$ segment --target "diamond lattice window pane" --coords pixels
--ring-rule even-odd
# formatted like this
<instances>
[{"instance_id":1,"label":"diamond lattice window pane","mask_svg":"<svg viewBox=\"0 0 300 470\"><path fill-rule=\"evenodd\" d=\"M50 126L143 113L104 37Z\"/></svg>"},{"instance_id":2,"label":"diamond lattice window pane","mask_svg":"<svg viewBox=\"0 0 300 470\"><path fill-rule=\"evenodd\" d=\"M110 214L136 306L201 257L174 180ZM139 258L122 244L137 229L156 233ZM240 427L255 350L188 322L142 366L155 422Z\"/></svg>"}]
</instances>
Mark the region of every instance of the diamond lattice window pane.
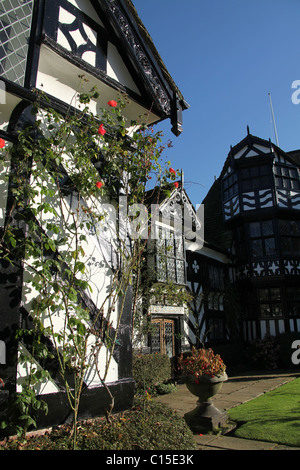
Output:
<instances>
[{"instance_id":1,"label":"diamond lattice window pane","mask_svg":"<svg viewBox=\"0 0 300 470\"><path fill-rule=\"evenodd\" d=\"M24 87L24 81L26 69L27 57L31 27L33 4L33 0L3 0L0 4L0 75Z\"/></svg>"}]
</instances>

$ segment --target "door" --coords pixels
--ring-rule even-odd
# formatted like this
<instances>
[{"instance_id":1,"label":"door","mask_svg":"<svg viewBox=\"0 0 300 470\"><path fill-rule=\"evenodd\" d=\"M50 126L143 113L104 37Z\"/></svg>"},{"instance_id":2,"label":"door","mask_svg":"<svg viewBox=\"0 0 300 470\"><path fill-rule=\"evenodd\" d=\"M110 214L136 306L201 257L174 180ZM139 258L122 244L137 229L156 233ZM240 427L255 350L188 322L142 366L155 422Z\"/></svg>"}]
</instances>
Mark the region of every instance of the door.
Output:
<instances>
[{"instance_id":1,"label":"door","mask_svg":"<svg viewBox=\"0 0 300 470\"><path fill-rule=\"evenodd\" d=\"M155 319L150 323L152 323L151 344L151 352L156 353L167 354L171 359L175 354L175 343L174 339L175 327L175 320L163 319Z\"/></svg>"}]
</instances>

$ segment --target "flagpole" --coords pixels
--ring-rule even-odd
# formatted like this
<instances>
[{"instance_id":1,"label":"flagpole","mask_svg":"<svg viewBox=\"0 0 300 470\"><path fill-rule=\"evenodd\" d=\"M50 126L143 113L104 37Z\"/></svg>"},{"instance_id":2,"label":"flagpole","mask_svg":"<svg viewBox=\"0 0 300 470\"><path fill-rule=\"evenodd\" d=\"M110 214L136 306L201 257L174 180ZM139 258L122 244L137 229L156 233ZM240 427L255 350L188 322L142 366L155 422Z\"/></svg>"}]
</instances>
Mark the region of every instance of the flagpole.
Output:
<instances>
[{"instance_id":1,"label":"flagpole","mask_svg":"<svg viewBox=\"0 0 300 470\"><path fill-rule=\"evenodd\" d=\"M269 93L268 92L269 98L271 111L273 123L275 135L276 143L277 146L279 147L278 137L276 127L274 114L273 109L271 97L271 94Z\"/></svg>"}]
</instances>

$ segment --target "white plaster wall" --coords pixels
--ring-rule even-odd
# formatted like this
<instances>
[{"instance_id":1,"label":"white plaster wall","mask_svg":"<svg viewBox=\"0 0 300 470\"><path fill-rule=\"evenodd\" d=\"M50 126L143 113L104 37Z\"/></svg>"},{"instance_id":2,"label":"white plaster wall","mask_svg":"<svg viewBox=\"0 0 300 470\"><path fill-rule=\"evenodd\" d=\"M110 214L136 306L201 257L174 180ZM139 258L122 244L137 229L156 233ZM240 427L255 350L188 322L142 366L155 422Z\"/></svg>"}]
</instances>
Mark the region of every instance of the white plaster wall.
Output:
<instances>
[{"instance_id":1,"label":"white plaster wall","mask_svg":"<svg viewBox=\"0 0 300 470\"><path fill-rule=\"evenodd\" d=\"M0 102L0 129L3 131L7 131L8 126L10 121L11 115L16 106L21 102L21 99L17 97L16 96L6 92L5 95L5 103L1 104ZM3 93L2 89L0 93Z\"/></svg>"},{"instance_id":2,"label":"white plaster wall","mask_svg":"<svg viewBox=\"0 0 300 470\"><path fill-rule=\"evenodd\" d=\"M132 78L123 60L118 52L117 48L110 42L108 42L107 61L107 75L112 78L113 78L120 83L130 89L139 94L140 94L139 90Z\"/></svg>"},{"instance_id":3,"label":"white plaster wall","mask_svg":"<svg viewBox=\"0 0 300 470\"><path fill-rule=\"evenodd\" d=\"M16 390L18 393L22 392L22 387L27 376L34 371L43 370L40 366L32 357L28 351L22 343L19 343L18 352L17 375L17 385ZM51 380L42 380L35 388L36 394L39 395L57 393L59 390L55 383ZM29 361L24 361L22 358L23 356L27 357Z\"/></svg>"},{"instance_id":4,"label":"white plaster wall","mask_svg":"<svg viewBox=\"0 0 300 470\"><path fill-rule=\"evenodd\" d=\"M212 249L208 248L204 246L202 249L196 250L196 252L211 259L218 261L222 263L227 264L230 262L228 258L225 254L218 252ZM187 245L187 249L190 249L189 245L188 247Z\"/></svg>"},{"instance_id":5,"label":"white plaster wall","mask_svg":"<svg viewBox=\"0 0 300 470\"><path fill-rule=\"evenodd\" d=\"M86 73L83 75L88 79L88 83L83 83L79 76L83 74L82 70L77 67L58 55L46 46L42 45L40 52L39 64L36 82L36 88L43 91L69 105L69 104L78 109L83 109L76 97L78 93L88 92L95 85L100 95L99 99L90 101L89 107L92 113L97 114L101 117L101 109L107 106L106 103L112 99L118 101L119 96L119 92L93 76ZM143 120L149 125L159 120L159 117L133 100L131 100L127 105L124 111L124 115L128 122L128 130L131 126L131 120L139 120L140 116L143 116Z\"/></svg>"},{"instance_id":6,"label":"white plaster wall","mask_svg":"<svg viewBox=\"0 0 300 470\"><path fill-rule=\"evenodd\" d=\"M243 148L238 152L234 155L234 159L239 159L247 149L248 147L246 146Z\"/></svg>"},{"instance_id":7,"label":"white plaster wall","mask_svg":"<svg viewBox=\"0 0 300 470\"><path fill-rule=\"evenodd\" d=\"M83 244L84 255L82 259L86 268L84 273L79 276L83 279L87 280L92 289L91 293L88 289L87 293L99 310L103 310L106 318L110 304L110 299L106 299L108 294L111 289L111 284L113 277L113 273L104 256L101 250L98 238L95 234L90 234L83 228L79 234L86 235L88 239ZM103 346L99 354L97 368L95 364L92 348L95 343L96 339L94 335L90 335L88 345L87 357L90 366L86 374L86 379L90 387L101 384L97 371L99 369L102 379L106 368L106 363L109 356L109 351ZM26 256L25 263L24 281L22 295L22 302L26 310L30 311L32 307L32 302L38 293L31 285L30 281L37 277L34 272L30 267L33 260ZM58 333L63 331L65 316L63 306L63 301L55 311L51 312L51 322L49 314L44 314L43 321L45 327L50 327L52 324L54 332ZM49 237L53 239L63 236L63 234L57 235L48 231L46 225L49 222L60 222L61 227L64 228L60 219L51 213L41 214L39 220ZM44 180L43 184L53 189L54 195L51 200L48 196L46 199L57 211L60 215L60 203L57 191L49 175L48 180ZM115 234L115 226L103 220L103 226L96 227L96 232L101 233L107 238L109 229L112 241ZM118 365L112 357L106 380L106 381L111 382L118 380ZM70 203L66 198L62 202L64 217L67 225L73 223L73 217L69 214ZM75 249L75 237L67 244L61 246L60 253L63 257L64 253ZM111 313L109 319L114 327L116 327L119 313L117 305L115 311ZM19 382L22 383L22 378L27 371L25 367L19 364L18 371ZM43 386L40 393L55 393L55 389ZM86 201L87 205L98 204L99 210L101 210L101 201ZM45 200L45 196L40 193L36 198L36 202ZM37 188L37 181L32 181L32 186ZM72 209L76 212L76 208L73 204Z\"/></svg>"},{"instance_id":8,"label":"white plaster wall","mask_svg":"<svg viewBox=\"0 0 300 470\"><path fill-rule=\"evenodd\" d=\"M90 1L91 0L68 0L68 2L80 10L95 21L96 22L103 27L103 24L101 20L97 14Z\"/></svg>"}]
</instances>

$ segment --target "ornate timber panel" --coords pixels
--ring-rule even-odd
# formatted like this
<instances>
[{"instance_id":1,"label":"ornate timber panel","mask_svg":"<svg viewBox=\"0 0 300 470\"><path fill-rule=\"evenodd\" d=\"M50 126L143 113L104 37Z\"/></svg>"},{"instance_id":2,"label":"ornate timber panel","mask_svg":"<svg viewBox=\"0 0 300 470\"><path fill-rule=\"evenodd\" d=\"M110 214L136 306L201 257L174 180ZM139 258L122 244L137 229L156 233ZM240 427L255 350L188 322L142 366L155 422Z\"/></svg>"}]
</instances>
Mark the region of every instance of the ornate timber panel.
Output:
<instances>
[{"instance_id":1,"label":"ornate timber panel","mask_svg":"<svg viewBox=\"0 0 300 470\"><path fill-rule=\"evenodd\" d=\"M270 207L274 206L273 193L271 189L265 189L267 190L252 191L254 192L244 193L242 195L242 206L244 211L246 211L266 208Z\"/></svg>"},{"instance_id":2,"label":"ornate timber panel","mask_svg":"<svg viewBox=\"0 0 300 470\"><path fill-rule=\"evenodd\" d=\"M137 60L143 72L151 86L152 92L164 113L167 114L171 114L170 97L165 93L164 87L153 66L144 51L142 45L126 17L125 13L119 4L114 0L105 0L110 11L113 15L123 34L124 39L130 47L130 50Z\"/></svg>"},{"instance_id":3,"label":"ornate timber panel","mask_svg":"<svg viewBox=\"0 0 300 470\"><path fill-rule=\"evenodd\" d=\"M300 192L298 191L292 191L280 189L277 189L276 193L277 201L278 206L281 207L291 209L300 209Z\"/></svg>"},{"instance_id":4,"label":"ornate timber panel","mask_svg":"<svg viewBox=\"0 0 300 470\"><path fill-rule=\"evenodd\" d=\"M238 265L236 268L236 279L240 280L252 278L259 278L271 276L298 275L300 275L300 259L286 260L272 259L274 260L260 260L255 262L251 262L244 264Z\"/></svg>"},{"instance_id":5,"label":"ornate timber panel","mask_svg":"<svg viewBox=\"0 0 300 470\"><path fill-rule=\"evenodd\" d=\"M226 221L239 214L240 213L240 209L239 196L235 196L230 200L225 203L224 204L224 217L225 221Z\"/></svg>"},{"instance_id":6,"label":"ornate timber panel","mask_svg":"<svg viewBox=\"0 0 300 470\"><path fill-rule=\"evenodd\" d=\"M59 2L55 0L47 0L46 5L44 23L44 34L58 46L63 48L77 58L82 60L91 66L102 71L106 71L107 41L107 34L104 28L83 13L68 2Z\"/></svg>"}]
</instances>

